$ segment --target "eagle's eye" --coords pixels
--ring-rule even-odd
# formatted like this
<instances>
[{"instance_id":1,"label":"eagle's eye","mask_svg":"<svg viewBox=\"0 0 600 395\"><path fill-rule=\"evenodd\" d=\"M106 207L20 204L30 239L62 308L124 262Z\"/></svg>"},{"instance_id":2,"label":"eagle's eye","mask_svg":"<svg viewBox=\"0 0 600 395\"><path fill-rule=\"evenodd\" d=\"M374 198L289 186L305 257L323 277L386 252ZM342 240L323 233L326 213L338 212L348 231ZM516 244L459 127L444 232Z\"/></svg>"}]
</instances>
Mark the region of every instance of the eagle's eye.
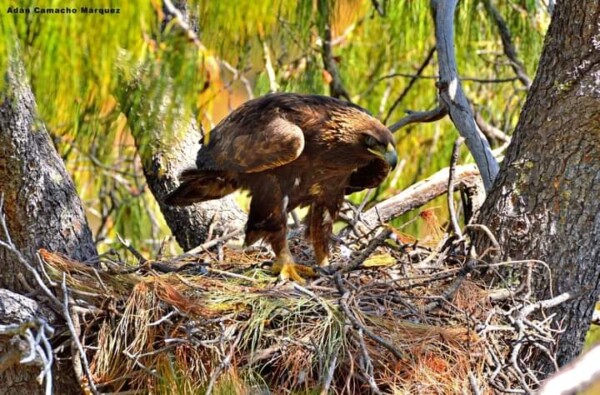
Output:
<instances>
[{"instance_id":1,"label":"eagle's eye","mask_svg":"<svg viewBox=\"0 0 600 395\"><path fill-rule=\"evenodd\" d=\"M365 144L369 147L371 148L375 147L378 143L377 141L374 137L370 136L366 136L365 140Z\"/></svg>"}]
</instances>

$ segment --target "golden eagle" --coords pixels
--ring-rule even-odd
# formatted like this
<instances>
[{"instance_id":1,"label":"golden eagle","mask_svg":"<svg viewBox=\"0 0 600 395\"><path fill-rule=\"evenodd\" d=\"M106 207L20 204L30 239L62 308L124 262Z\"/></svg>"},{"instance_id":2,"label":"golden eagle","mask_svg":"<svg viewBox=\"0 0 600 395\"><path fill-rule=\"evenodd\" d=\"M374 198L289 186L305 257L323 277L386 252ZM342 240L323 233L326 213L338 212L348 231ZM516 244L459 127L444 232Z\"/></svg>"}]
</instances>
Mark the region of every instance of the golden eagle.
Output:
<instances>
[{"instance_id":1,"label":"golden eagle","mask_svg":"<svg viewBox=\"0 0 600 395\"><path fill-rule=\"evenodd\" d=\"M235 110L215 127L209 134L209 142L199 150L196 162L197 168L185 170L180 177L181 185L166 197L164 202L169 205L186 205L222 197L240 188L249 191L251 198L249 215L245 231L245 244L250 245L262 238L270 243L277 257L272 269L282 277L302 282L302 277L298 273L309 274L312 270L295 264L287 244L287 214L296 207L308 206L306 235L312 242L317 264L328 265L328 246L333 224L346 194L378 186L396 164L397 158L393 137L389 129L359 106L327 96L281 93L267 95L247 102Z\"/></svg>"}]
</instances>

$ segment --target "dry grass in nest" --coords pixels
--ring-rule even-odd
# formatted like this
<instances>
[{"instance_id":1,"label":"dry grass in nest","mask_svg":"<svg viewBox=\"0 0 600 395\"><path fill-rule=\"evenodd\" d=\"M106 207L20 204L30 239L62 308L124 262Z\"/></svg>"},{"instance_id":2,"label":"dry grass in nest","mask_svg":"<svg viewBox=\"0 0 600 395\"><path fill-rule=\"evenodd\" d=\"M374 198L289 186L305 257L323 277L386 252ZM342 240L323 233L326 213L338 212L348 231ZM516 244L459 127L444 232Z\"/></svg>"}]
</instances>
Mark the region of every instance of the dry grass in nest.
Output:
<instances>
[{"instance_id":1,"label":"dry grass in nest","mask_svg":"<svg viewBox=\"0 0 600 395\"><path fill-rule=\"evenodd\" d=\"M102 392L263 394L274 393L420 393L424 394L491 393L494 382L489 382L489 371L496 368L489 354L492 334L480 325L490 323L493 310L486 289L469 278L473 270L467 264L464 243L440 243L440 250L404 244L388 229L374 237L359 239L347 244L354 253L350 256L334 255L333 273L325 273L305 286L280 282L260 264L269 256L260 250L250 253L224 248L218 262L212 253L147 261L133 268L118 262L105 262L102 269L91 267L45 251L41 252L49 277L55 281L65 279L82 327L80 337L96 387ZM496 356L501 356L507 342L494 340ZM292 243L297 256L304 255L306 247L302 243ZM160 273L166 267L176 268L170 273ZM485 333L486 341L477 333Z\"/></svg>"}]
</instances>

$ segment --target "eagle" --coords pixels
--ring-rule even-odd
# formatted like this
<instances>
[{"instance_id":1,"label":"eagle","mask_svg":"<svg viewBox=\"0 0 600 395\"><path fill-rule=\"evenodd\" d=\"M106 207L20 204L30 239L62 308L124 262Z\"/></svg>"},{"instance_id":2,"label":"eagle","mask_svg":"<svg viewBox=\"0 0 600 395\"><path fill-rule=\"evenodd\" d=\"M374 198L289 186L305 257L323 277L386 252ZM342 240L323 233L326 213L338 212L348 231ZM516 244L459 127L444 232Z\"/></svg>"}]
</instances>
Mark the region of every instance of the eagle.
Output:
<instances>
[{"instance_id":1,"label":"eagle","mask_svg":"<svg viewBox=\"0 0 600 395\"><path fill-rule=\"evenodd\" d=\"M180 176L180 185L163 200L167 205L180 206L221 198L239 189L248 191L251 198L247 223L245 229L245 245L250 245L262 238L270 244L276 257L272 269L282 278L304 283L302 275L308 276L315 273L309 268L295 263L287 242L287 214L298 207L309 207L305 221L307 239L311 240L317 265L328 266L329 244L333 224L336 219L345 195L365 189L377 187L397 164L397 156L393 136L389 129L360 106L327 96L285 93L267 95L246 102L232 112L208 133L197 155L196 168L184 170Z\"/></svg>"}]
</instances>

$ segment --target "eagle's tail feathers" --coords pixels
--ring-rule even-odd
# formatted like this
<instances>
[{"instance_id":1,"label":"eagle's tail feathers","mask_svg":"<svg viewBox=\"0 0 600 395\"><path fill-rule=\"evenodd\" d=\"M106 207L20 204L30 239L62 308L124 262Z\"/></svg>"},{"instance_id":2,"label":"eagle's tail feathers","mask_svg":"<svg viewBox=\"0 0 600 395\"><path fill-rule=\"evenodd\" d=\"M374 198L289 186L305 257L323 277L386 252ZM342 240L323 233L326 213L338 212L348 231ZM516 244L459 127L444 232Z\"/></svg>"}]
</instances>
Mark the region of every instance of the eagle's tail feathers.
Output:
<instances>
[{"instance_id":1,"label":"eagle's tail feathers","mask_svg":"<svg viewBox=\"0 0 600 395\"><path fill-rule=\"evenodd\" d=\"M185 206L209 200L221 198L235 191L238 187L236 182L230 175L225 172L217 171L204 171L196 169L187 169L182 172L180 176L181 183L178 188L166 196L163 200L164 203L171 206Z\"/></svg>"}]
</instances>

